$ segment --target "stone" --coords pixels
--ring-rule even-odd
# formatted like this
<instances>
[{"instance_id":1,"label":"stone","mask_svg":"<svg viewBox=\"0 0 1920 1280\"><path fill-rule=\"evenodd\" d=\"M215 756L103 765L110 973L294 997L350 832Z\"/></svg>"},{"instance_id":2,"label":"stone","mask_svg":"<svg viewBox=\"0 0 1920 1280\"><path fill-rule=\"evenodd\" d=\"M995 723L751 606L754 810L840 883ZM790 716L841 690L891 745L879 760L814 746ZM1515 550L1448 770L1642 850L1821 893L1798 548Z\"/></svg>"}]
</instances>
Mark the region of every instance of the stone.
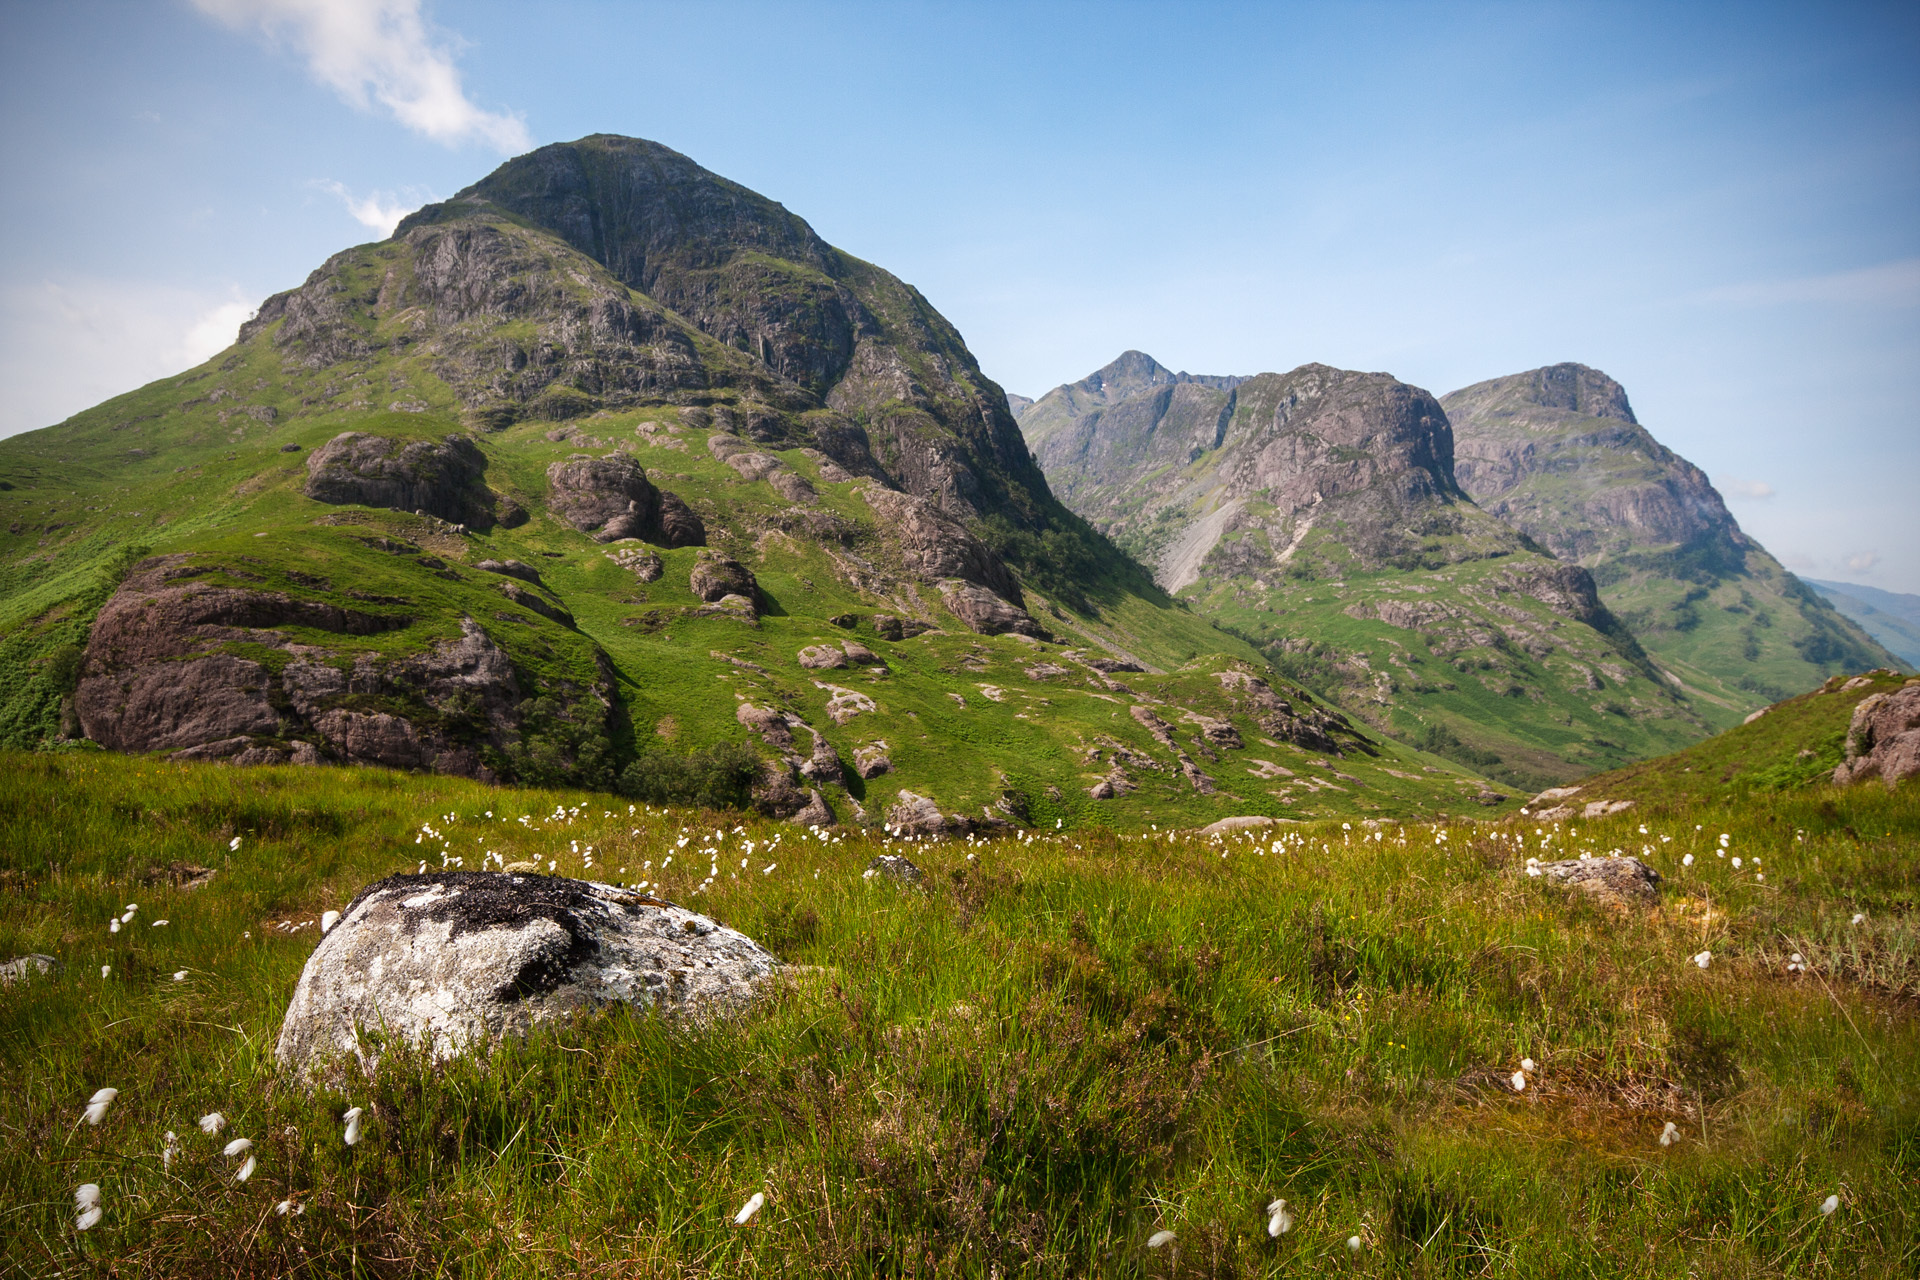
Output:
<instances>
[{"instance_id":1,"label":"stone","mask_svg":"<svg viewBox=\"0 0 1920 1280\"><path fill-rule=\"evenodd\" d=\"M828 645L814 645L802 648L797 655L799 664L804 668L815 670L825 670L842 668L848 665L848 656L842 649Z\"/></svg>"},{"instance_id":2,"label":"stone","mask_svg":"<svg viewBox=\"0 0 1920 1280\"><path fill-rule=\"evenodd\" d=\"M509 601L567 627L574 627L574 620L571 614L561 606L543 596L512 583L503 581L495 584L500 593Z\"/></svg>"},{"instance_id":3,"label":"stone","mask_svg":"<svg viewBox=\"0 0 1920 1280\"><path fill-rule=\"evenodd\" d=\"M887 743L883 741L876 742L857 748L854 753L854 766L856 774L863 780L870 779L891 771L892 767Z\"/></svg>"},{"instance_id":4,"label":"stone","mask_svg":"<svg viewBox=\"0 0 1920 1280\"><path fill-rule=\"evenodd\" d=\"M1263 827L1275 824L1279 820L1273 817L1256 815L1240 815L1220 819L1200 829L1198 835L1209 838L1237 831Z\"/></svg>"},{"instance_id":5,"label":"stone","mask_svg":"<svg viewBox=\"0 0 1920 1280\"><path fill-rule=\"evenodd\" d=\"M475 567L482 571L517 578L538 586L544 586L537 568L517 559L502 560L486 559L478 562Z\"/></svg>"},{"instance_id":6,"label":"stone","mask_svg":"<svg viewBox=\"0 0 1920 1280\"><path fill-rule=\"evenodd\" d=\"M950 612L974 632L986 635L1021 634L1044 639L1046 634L1025 610L1013 605L996 593L984 587L956 580L947 580L939 584L944 603Z\"/></svg>"},{"instance_id":7,"label":"stone","mask_svg":"<svg viewBox=\"0 0 1920 1280\"><path fill-rule=\"evenodd\" d=\"M1598 819L1622 812L1634 807L1635 802L1630 800L1598 800L1585 803L1580 814L1583 819Z\"/></svg>"},{"instance_id":8,"label":"stone","mask_svg":"<svg viewBox=\"0 0 1920 1280\"><path fill-rule=\"evenodd\" d=\"M55 957L41 953L30 953L9 959L0 965L0 986L10 987L37 977L51 975L60 968L60 963Z\"/></svg>"},{"instance_id":9,"label":"stone","mask_svg":"<svg viewBox=\"0 0 1920 1280\"><path fill-rule=\"evenodd\" d=\"M1144 669L1139 663L1128 660L1102 659L1092 659L1087 661L1087 666L1104 674L1124 673L1144 673Z\"/></svg>"},{"instance_id":10,"label":"stone","mask_svg":"<svg viewBox=\"0 0 1920 1280\"><path fill-rule=\"evenodd\" d=\"M604 543L630 537L659 539L661 495L638 462L622 452L602 458L578 456L553 463L547 470L549 509L577 529Z\"/></svg>"},{"instance_id":11,"label":"stone","mask_svg":"<svg viewBox=\"0 0 1920 1280\"><path fill-rule=\"evenodd\" d=\"M752 573L743 565L731 558L709 550L702 550L690 575L690 587L694 594L708 603L715 603L730 595L739 595L752 601L757 595L757 583Z\"/></svg>"},{"instance_id":12,"label":"stone","mask_svg":"<svg viewBox=\"0 0 1920 1280\"><path fill-rule=\"evenodd\" d=\"M706 545L707 537L705 526L699 515L678 494L663 490L660 494L659 521L660 541L669 548Z\"/></svg>"},{"instance_id":13,"label":"stone","mask_svg":"<svg viewBox=\"0 0 1920 1280\"><path fill-rule=\"evenodd\" d=\"M736 709L736 721L751 731L759 733L767 744L780 750L790 750L794 744L792 729L805 723L796 716L770 708L743 702Z\"/></svg>"},{"instance_id":14,"label":"stone","mask_svg":"<svg viewBox=\"0 0 1920 1280\"><path fill-rule=\"evenodd\" d=\"M1071 674L1069 669L1052 663L1041 662L1025 668L1025 674L1028 679L1037 682L1044 682L1062 676Z\"/></svg>"},{"instance_id":15,"label":"stone","mask_svg":"<svg viewBox=\"0 0 1920 1280\"><path fill-rule=\"evenodd\" d=\"M485 484L486 456L468 437L449 434L443 442L398 440L361 432L345 432L308 454L306 496L329 504L355 504L431 515L447 521L488 528L495 522L494 497Z\"/></svg>"},{"instance_id":16,"label":"stone","mask_svg":"<svg viewBox=\"0 0 1920 1280\"><path fill-rule=\"evenodd\" d=\"M1871 695L1861 700L1853 710L1845 745L1845 760L1834 770L1833 781L1836 786L1846 786L1877 775L1888 787L1920 773L1920 680L1910 680L1899 689Z\"/></svg>"},{"instance_id":17,"label":"stone","mask_svg":"<svg viewBox=\"0 0 1920 1280\"><path fill-rule=\"evenodd\" d=\"M854 640L842 641L842 650L848 662L855 665L872 665L885 668L886 662L866 646Z\"/></svg>"},{"instance_id":18,"label":"stone","mask_svg":"<svg viewBox=\"0 0 1920 1280\"><path fill-rule=\"evenodd\" d=\"M843 785L845 780L844 767L835 749L825 736L815 733L810 759L799 770L806 778L818 785Z\"/></svg>"},{"instance_id":19,"label":"stone","mask_svg":"<svg viewBox=\"0 0 1920 1280\"><path fill-rule=\"evenodd\" d=\"M904 789L897 796L895 802L886 812L887 823L905 834L934 835L947 833L950 822L932 799Z\"/></svg>"},{"instance_id":20,"label":"stone","mask_svg":"<svg viewBox=\"0 0 1920 1280\"><path fill-rule=\"evenodd\" d=\"M1553 805L1580 792L1581 786L1556 787L1544 790L1535 796L1529 803L1529 807L1535 808L1545 805Z\"/></svg>"},{"instance_id":21,"label":"stone","mask_svg":"<svg viewBox=\"0 0 1920 1280\"><path fill-rule=\"evenodd\" d=\"M905 885L919 886L925 882L925 874L919 867L904 856L893 854L881 854L872 859L863 873L865 878L883 877Z\"/></svg>"},{"instance_id":22,"label":"stone","mask_svg":"<svg viewBox=\"0 0 1920 1280\"><path fill-rule=\"evenodd\" d=\"M857 491L877 517L887 537L898 541L902 565L929 586L954 578L982 589L990 596L1017 603L1020 599L1019 587L998 555L963 525L926 498L866 484Z\"/></svg>"},{"instance_id":23,"label":"stone","mask_svg":"<svg viewBox=\"0 0 1920 1280\"><path fill-rule=\"evenodd\" d=\"M389 1044L406 1044L439 1061L487 1048L502 1038L617 1004L643 1005L673 1016L694 1017L741 1007L779 966L777 959L745 935L660 899L596 882L501 872L443 871L390 876L361 890L318 944L296 985L274 1053L280 1065L312 1081L351 1061L371 1076Z\"/></svg>"},{"instance_id":24,"label":"stone","mask_svg":"<svg viewBox=\"0 0 1920 1280\"><path fill-rule=\"evenodd\" d=\"M658 554L644 548L628 545L603 553L610 560L633 574L640 583L650 583L660 579L664 572L664 562Z\"/></svg>"},{"instance_id":25,"label":"stone","mask_svg":"<svg viewBox=\"0 0 1920 1280\"><path fill-rule=\"evenodd\" d=\"M873 616L873 626L877 636L892 641L898 641L922 634L934 629L931 625L915 619L905 618L890 614L878 614Z\"/></svg>"},{"instance_id":26,"label":"stone","mask_svg":"<svg viewBox=\"0 0 1920 1280\"><path fill-rule=\"evenodd\" d=\"M1091 798L1097 800L1106 800L1114 798L1116 794L1115 789L1109 780L1103 779L1088 790Z\"/></svg>"},{"instance_id":27,"label":"stone","mask_svg":"<svg viewBox=\"0 0 1920 1280\"><path fill-rule=\"evenodd\" d=\"M789 819L795 824L810 827L825 827L835 824L835 817L818 789L809 789L807 804Z\"/></svg>"},{"instance_id":28,"label":"stone","mask_svg":"<svg viewBox=\"0 0 1920 1280\"><path fill-rule=\"evenodd\" d=\"M870 697L857 691L815 681L816 686L831 695L826 708L829 717L837 725L844 725L859 714L876 712L877 705Z\"/></svg>"},{"instance_id":29,"label":"stone","mask_svg":"<svg viewBox=\"0 0 1920 1280\"><path fill-rule=\"evenodd\" d=\"M1616 906L1650 906L1657 903L1662 878L1659 873L1631 856L1566 860L1534 864L1534 869L1552 885L1587 893L1606 904Z\"/></svg>"}]
</instances>

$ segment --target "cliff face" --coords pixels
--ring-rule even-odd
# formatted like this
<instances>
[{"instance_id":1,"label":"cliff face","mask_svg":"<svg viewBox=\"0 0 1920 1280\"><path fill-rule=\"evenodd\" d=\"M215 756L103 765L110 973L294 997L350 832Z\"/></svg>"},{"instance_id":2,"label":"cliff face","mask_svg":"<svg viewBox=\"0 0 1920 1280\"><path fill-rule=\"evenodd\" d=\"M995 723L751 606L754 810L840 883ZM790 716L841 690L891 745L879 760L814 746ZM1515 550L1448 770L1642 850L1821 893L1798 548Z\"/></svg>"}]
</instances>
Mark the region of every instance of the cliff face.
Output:
<instances>
[{"instance_id":1,"label":"cliff face","mask_svg":"<svg viewBox=\"0 0 1920 1280\"><path fill-rule=\"evenodd\" d=\"M1476 506L1455 481L1455 440L1447 415L1431 394L1386 375L1306 365L1285 374L1199 379L1171 373L1140 353L1129 353L1104 370L1040 398L1021 420L1061 498L1154 569L1160 582L1381 728L1426 740L1461 743L1464 755L1526 782L1570 774L1592 762L1692 740L1701 726L1667 689L1599 597L1585 569L1559 562L1519 532ZM1582 723L1608 754L1590 758L1563 730ZM1607 723L1617 707L1632 729Z\"/></svg>"},{"instance_id":2,"label":"cliff face","mask_svg":"<svg viewBox=\"0 0 1920 1280\"><path fill-rule=\"evenodd\" d=\"M1456 477L1477 502L1563 559L1592 570L1603 598L1657 662L1695 693L1703 714L1722 728L1753 710L1815 686L1831 674L1889 664L1892 655L1802 584L1741 529L1703 471L1661 444L1636 420L1624 388L1604 373L1579 364L1559 364L1482 382L1447 395L1442 401L1456 433Z\"/></svg>"}]
</instances>

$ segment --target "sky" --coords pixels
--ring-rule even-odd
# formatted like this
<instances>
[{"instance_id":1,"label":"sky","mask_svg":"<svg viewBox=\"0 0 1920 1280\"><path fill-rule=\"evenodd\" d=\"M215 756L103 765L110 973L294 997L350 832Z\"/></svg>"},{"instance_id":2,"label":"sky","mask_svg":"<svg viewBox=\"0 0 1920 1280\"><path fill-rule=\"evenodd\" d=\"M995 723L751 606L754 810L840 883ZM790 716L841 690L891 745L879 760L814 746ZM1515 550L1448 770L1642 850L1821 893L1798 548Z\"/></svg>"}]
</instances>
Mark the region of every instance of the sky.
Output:
<instances>
[{"instance_id":1,"label":"sky","mask_svg":"<svg viewBox=\"0 0 1920 1280\"><path fill-rule=\"evenodd\" d=\"M384 236L402 213L473 183L511 154L600 131L649 137L787 205L833 243L912 282L959 328L990 378L1028 397L1084 376L1130 347L1193 373L1280 372L1310 361L1388 373L1437 393L1561 360L1589 364L1619 379L1647 428L1710 475L1747 531L1798 573L1920 594L1920 7L1905 5L973 3L457 3L451 0L0 1L0 344L0 436L37 428L215 354L265 296L296 285L332 252Z\"/></svg>"}]
</instances>

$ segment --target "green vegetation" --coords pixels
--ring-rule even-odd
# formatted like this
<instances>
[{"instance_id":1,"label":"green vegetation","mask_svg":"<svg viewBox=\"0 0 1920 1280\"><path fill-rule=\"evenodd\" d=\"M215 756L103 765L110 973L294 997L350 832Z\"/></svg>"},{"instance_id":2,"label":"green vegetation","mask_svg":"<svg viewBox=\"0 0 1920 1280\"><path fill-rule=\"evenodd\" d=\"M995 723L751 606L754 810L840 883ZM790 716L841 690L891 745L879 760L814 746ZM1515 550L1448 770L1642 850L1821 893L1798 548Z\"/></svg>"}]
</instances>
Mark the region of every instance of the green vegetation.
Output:
<instances>
[{"instance_id":1,"label":"green vegetation","mask_svg":"<svg viewBox=\"0 0 1920 1280\"><path fill-rule=\"evenodd\" d=\"M0 1274L157 1275L1138 1275L1843 1276L1909 1273L1919 1238L1920 934L1912 919L1920 791L1798 789L1752 804L1680 795L1600 822L1281 827L1214 842L1168 831L1127 836L1069 823L1001 841L894 845L929 871L926 892L861 878L877 833L807 835L752 820L370 770L232 769L89 754L7 756L0 805L0 954L51 952L64 968L0 995L4 1206ZM616 879L674 852L682 836L749 866L689 899L706 858L646 870L665 892L773 946L793 973L745 1016L687 1027L620 1010L548 1030L487 1057L437 1068L392 1057L377 1082L311 1097L278 1076L269 1051L319 916L380 875L489 850L582 873L576 840ZM1616 915L1521 875L1523 861L1584 851L1636 853L1669 877L1659 909ZM259 1170L243 1184L195 1119L216 1109L256 1145ZM76 1234L73 1187L101 1185L105 1219ZM338 1116L349 1104L367 1108L366 1137L346 1148ZM78 1119L100 1086L122 1090L98 1128ZM1270 1239L1264 1206L1280 1196L1296 1217L1292 1231ZM168 870L186 862L214 870L204 887L175 888ZM756 1191L769 1202L744 1228L731 1215ZM162 1163L165 1132L180 1134L181 1155Z\"/></svg>"}]
</instances>

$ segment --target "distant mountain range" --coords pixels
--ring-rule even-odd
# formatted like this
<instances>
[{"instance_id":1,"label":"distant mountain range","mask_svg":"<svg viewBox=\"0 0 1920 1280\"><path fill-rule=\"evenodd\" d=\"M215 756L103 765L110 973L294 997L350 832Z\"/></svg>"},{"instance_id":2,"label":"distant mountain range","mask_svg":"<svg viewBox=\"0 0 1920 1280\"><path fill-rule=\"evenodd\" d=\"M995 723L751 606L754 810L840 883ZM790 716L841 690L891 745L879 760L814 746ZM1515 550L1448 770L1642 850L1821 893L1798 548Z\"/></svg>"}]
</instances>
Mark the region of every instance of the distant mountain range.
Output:
<instances>
[{"instance_id":1,"label":"distant mountain range","mask_svg":"<svg viewBox=\"0 0 1920 1280\"><path fill-rule=\"evenodd\" d=\"M1875 587L1807 578L1805 582L1843 614L1856 622L1870 635L1903 661L1911 669L1920 669L1920 595L1890 592Z\"/></svg>"},{"instance_id":2,"label":"distant mountain range","mask_svg":"<svg viewBox=\"0 0 1920 1280\"><path fill-rule=\"evenodd\" d=\"M1618 383L1582 365L1561 365L1478 384L1440 399L1389 377L1308 365L1286 374L1204 376L1173 372L1133 350L1084 379L1052 390L1018 413L1023 433L1060 499L1152 568L1160 584L1371 725L1523 784L1552 780L1674 749L1839 671L1886 663L1891 655L1745 537L1703 475L1640 428Z\"/></svg>"}]
</instances>

